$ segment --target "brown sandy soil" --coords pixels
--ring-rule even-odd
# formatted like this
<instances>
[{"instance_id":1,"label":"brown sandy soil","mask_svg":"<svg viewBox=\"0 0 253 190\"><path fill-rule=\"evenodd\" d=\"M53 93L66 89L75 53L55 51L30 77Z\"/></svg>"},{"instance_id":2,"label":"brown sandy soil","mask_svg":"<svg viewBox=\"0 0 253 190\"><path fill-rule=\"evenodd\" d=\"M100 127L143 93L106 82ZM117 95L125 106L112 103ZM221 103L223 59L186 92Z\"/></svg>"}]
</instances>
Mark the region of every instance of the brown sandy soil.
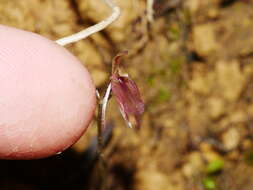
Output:
<instances>
[{"instance_id":1,"label":"brown sandy soil","mask_svg":"<svg viewBox=\"0 0 253 190\"><path fill-rule=\"evenodd\" d=\"M111 60L120 51L127 49L130 55L124 59L124 69L138 84L146 104L146 109L141 130L137 131L127 128L119 113L114 100L110 103L107 117L114 127L112 137L105 150L105 159L107 168L105 189L122 190L213 190L253 190L253 184L253 71L253 0L247 0L155 0L155 19L153 23L148 22L145 12L146 0L114 0L122 9L122 17L107 29L87 39L67 47L71 51L81 60L91 73L95 84L100 90L104 90L108 80ZM83 152L96 134L96 125L95 120L89 130L72 149L56 157L37 161L0 161L2 171L0 175L0 189L99 189L100 181L94 169L88 167L90 162L84 160L88 158L83 156ZM35 32L54 40L73 33L96 23L110 14L110 10L99 0L0 0L0 23Z\"/></svg>"}]
</instances>

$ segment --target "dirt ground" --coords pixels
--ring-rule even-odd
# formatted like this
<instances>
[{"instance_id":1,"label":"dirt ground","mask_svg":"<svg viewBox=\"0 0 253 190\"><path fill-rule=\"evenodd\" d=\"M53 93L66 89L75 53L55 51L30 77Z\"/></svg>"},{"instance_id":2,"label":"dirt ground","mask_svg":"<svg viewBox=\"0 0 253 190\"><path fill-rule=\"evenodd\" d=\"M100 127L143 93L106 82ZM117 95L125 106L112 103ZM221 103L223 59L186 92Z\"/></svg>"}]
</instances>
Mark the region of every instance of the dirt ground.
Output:
<instances>
[{"instance_id":1,"label":"dirt ground","mask_svg":"<svg viewBox=\"0 0 253 190\"><path fill-rule=\"evenodd\" d=\"M146 110L143 116L141 130L137 131L126 127L119 113L114 98L110 103L107 116L109 123L113 128L112 137L108 141L104 154L106 169L104 173L105 183L101 185L101 176L96 171L92 141L96 134L96 121L92 123L87 133L70 149L60 155L46 159L31 161L0 161L0 189L79 189L146 190L253 190L253 73L253 0L154 0L155 17L153 23L147 20L145 0L114 0L122 9L122 14L119 20L100 33L67 47L72 52L76 55L89 70L98 89L103 92L108 81L111 60L120 51L129 49L129 56L123 59L124 70L137 82L146 105ZM0 0L0 23L35 32L54 40L81 30L96 23L109 15L110 11L101 0Z\"/></svg>"}]
</instances>

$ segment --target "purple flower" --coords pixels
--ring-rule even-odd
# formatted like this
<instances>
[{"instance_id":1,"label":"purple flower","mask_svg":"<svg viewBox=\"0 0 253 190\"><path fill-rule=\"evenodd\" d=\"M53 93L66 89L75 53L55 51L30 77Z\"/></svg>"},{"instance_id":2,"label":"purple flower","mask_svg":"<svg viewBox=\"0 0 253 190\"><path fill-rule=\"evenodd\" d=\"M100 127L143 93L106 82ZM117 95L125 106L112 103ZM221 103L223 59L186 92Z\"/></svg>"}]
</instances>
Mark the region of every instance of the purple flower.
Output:
<instances>
[{"instance_id":1,"label":"purple flower","mask_svg":"<svg viewBox=\"0 0 253 190\"><path fill-rule=\"evenodd\" d=\"M135 126L140 129L140 122L141 116L144 111L144 103L141 98L139 90L135 82L132 80L126 75L122 75L119 73L119 69L120 59L122 56L127 54L127 52L122 52L115 57L113 62L113 66L111 79L112 91L113 94L116 98L116 100L119 105L120 112L127 123L129 127Z\"/></svg>"}]
</instances>

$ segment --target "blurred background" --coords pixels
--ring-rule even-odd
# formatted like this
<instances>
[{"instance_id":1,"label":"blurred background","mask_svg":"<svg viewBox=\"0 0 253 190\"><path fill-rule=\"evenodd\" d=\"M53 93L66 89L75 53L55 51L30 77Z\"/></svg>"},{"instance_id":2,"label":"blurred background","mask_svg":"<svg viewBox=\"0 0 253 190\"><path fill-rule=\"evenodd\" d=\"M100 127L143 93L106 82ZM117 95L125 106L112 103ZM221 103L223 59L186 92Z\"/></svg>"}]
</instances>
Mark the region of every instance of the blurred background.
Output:
<instances>
[{"instance_id":1,"label":"blurred background","mask_svg":"<svg viewBox=\"0 0 253 190\"><path fill-rule=\"evenodd\" d=\"M110 102L107 113L108 125L113 128L104 150L105 172L98 169L95 153L96 120L93 121L86 134L70 149L59 155L46 159L30 161L0 161L0 190L80 189L95 190L104 189L125 190L253 190L253 184L253 77L253 0L155 0L153 5L154 17L153 22L147 15L147 0L114 0L122 9L122 14L119 20L103 31L77 43L67 46L67 49L77 56L88 69L98 89L103 92L108 82L112 58L121 50L128 50L130 55L123 59L124 70L135 80L139 87L147 109L143 115L141 131L127 128L119 112L114 99ZM38 33L50 39L55 40L79 31L100 21L110 14L110 9L100 0L0 0L0 23Z\"/></svg>"}]
</instances>

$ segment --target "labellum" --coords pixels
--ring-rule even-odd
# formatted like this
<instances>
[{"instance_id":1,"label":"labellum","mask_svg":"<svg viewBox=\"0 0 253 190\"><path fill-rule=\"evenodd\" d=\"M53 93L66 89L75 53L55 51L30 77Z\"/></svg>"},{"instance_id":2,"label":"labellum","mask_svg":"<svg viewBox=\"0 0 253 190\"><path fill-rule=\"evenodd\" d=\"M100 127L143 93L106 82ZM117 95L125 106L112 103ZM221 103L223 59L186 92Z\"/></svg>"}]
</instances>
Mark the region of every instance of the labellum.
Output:
<instances>
[{"instance_id":1,"label":"labellum","mask_svg":"<svg viewBox=\"0 0 253 190\"><path fill-rule=\"evenodd\" d=\"M113 94L116 98L117 103L119 104L119 108L122 115L129 127L136 126L136 128L140 128L140 122L141 116L144 111L144 103L141 98L139 90L135 82L131 79L130 79L128 75L124 75L120 74L119 69L120 59L122 56L127 54L126 50L116 56L113 61L112 70L111 82L112 88L112 92Z\"/></svg>"}]
</instances>

